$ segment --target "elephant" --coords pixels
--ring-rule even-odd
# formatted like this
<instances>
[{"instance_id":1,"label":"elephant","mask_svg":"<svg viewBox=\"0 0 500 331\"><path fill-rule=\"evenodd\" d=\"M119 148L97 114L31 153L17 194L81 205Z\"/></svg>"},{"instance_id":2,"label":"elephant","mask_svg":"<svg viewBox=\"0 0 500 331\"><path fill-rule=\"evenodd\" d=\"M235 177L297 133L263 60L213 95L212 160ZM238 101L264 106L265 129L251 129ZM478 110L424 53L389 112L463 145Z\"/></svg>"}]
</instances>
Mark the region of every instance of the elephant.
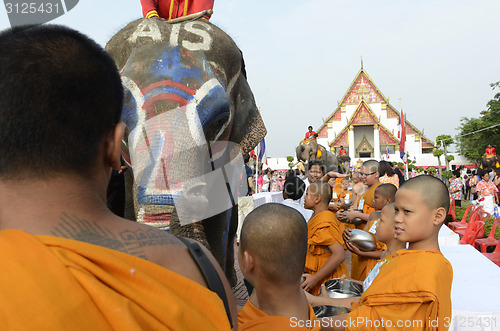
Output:
<instances>
[{"instance_id":1,"label":"elephant","mask_svg":"<svg viewBox=\"0 0 500 331\"><path fill-rule=\"evenodd\" d=\"M296 148L296 152L297 160L306 163L313 160L317 160L322 162L325 167L327 172L332 171L342 172L342 168L340 167L337 159L335 155L334 155L323 146L319 144L313 139L306 143L301 142ZM321 153L321 155L318 159L318 149Z\"/></svg>"},{"instance_id":2,"label":"elephant","mask_svg":"<svg viewBox=\"0 0 500 331\"><path fill-rule=\"evenodd\" d=\"M126 177L126 218L169 230L172 234L196 239L206 245L222 267L231 284L235 286L234 256L233 241L237 226L237 194L244 190L239 187L244 170L241 155L249 152L263 139L267 132L246 77L246 72L242 53L233 40L222 30L210 22L198 20L186 21L173 24L158 19L138 19L125 26L108 41L105 49L113 58L121 74L125 95L122 119L127 125L122 143L122 156L127 166Z\"/></svg>"},{"instance_id":3,"label":"elephant","mask_svg":"<svg viewBox=\"0 0 500 331\"><path fill-rule=\"evenodd\" d=\"M496 155L492 157L487 158L486 155L487 154L484 154L481 160L481 168L484 169L494 169L498 168L499 164L499 160L497 156Z\"/></svg>"}]
</instances>

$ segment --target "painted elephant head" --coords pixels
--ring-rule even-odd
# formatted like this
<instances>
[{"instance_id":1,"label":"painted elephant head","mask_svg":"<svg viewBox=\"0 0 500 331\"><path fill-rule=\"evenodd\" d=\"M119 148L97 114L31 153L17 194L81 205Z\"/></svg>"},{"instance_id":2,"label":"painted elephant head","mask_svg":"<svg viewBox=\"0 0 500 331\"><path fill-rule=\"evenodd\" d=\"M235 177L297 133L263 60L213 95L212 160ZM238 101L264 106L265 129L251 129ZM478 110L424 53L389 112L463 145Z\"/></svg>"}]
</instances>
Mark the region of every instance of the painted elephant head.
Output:
<instances>
[{"instance_id":1,"label":"painted elephant head","mask_svg":"<svg viewBox=\"0 0 500 331\"><path fill-rule=\"evenodd\" d=\"M247 80L241 51L227 34L213 24L203 21L191 21L173 24L154 19L140 19L130 23L111 38L105 48L115 60L121 73L126 95L122 117L127 125L126 134L123 141L123 157L133 172L133 186L127 180L127 191L134 199L135 220L157 226L169 226L174 234L182 234L179 225L171 224L179 220L181 225L203 222L201 230L197 228L193 232L214 232L212 241L207 233L208 245L221 264L231 240L230 230L233 226L230 221L237 197L227 187L226 183L231 184L238 180L243 165L236 156L249 152L264 138L266 131ZM224 252L219 248L224 241Z\"/></svg>"}]
</instances>

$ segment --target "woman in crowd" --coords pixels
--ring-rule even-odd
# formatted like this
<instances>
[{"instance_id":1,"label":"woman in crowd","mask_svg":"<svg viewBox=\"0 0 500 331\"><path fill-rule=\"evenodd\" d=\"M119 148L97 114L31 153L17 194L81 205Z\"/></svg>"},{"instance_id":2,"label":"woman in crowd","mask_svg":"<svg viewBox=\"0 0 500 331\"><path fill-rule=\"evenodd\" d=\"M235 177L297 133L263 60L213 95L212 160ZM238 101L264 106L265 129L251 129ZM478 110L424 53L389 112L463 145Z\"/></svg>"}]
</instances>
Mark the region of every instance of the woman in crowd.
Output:
<instances>
[{"instance_id":1,"label":"woman in crowd","mask_svg":"<svg viewBox=\"0 0 500 331\"><path fill-rule=\"evenodd\" d=\"M463 194L462 187L463 185L460 178L460 174L458 170L454 170L456 171L453 171L452 176L450 180L450 185L449 189L450 197L454 199L455 201L455 206L457 206L461 207L461 202L463 198Z\"/></svg>"},{"instance_id":2,"label":"woman in crowd","mask_svg":"<svg viewBox=\"0 0 500 331\"><path fill-rule=\"evenodd\" d=\"M380 177L379 178L380 183L390 183L396 186L396 188L399 188L399 178L398 176L387 161L381 161L379 162L380 168L379 173Z\"/></svg>"}]
</instances>

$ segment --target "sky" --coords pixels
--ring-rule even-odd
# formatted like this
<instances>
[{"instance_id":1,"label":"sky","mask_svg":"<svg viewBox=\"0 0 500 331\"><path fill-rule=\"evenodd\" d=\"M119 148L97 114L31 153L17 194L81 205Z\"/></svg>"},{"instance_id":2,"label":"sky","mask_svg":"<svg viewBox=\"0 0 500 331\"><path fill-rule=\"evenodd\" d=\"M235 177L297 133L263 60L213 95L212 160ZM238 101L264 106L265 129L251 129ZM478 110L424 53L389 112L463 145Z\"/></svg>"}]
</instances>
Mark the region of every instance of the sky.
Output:
<instances>
[{"instance_id":1,"label":"sky","mask_svg":"<svg viewBox=\"0 0 500 331\"><path fill-rule=\"evenodd\" d=\"M380 90L397 110L402 106L408 120L433 141L440 134L457 135L461 117L478 117L495 93L488 84L500 81L500 27L498 23L500 0L357 0L277 0L273 1L253 0L215 0L214 14L210 20L231 35L244 54L248 79L268 131L266 142L268 157L295 156L295 147L303 137L309 125L318 128L334 111L360 69L362 57L365 70ZM142 16L140 0L81 0L74 8L50 23L67 25L86 34L104 46L111 37L129 22ZM0 7L0 30L11 27L5 9Z\"/></svg>"}]
</instances>

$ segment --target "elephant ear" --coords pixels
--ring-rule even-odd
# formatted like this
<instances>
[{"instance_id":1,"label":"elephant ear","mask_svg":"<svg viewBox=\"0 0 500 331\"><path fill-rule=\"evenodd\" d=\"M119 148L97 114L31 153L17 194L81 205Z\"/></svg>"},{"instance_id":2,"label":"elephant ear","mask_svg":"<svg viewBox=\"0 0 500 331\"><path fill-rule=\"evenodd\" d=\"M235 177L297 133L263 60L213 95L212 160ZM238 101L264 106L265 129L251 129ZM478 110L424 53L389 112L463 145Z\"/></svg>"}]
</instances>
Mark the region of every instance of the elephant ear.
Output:
<instances>
[{"instance_id":1,"label":"elephant ear","mask_svg":"<svg viewBox=\"0 0 500 331\"><path fill-rule=\"evenodd\" d=\"M266 135L267 131L259 111L256 105L254 97L249 85L245 77L244 64L242 64L242 69L236 82L231 92L231 98L235 107L233 124L230 137L230 141L234 142L239 144L243 154L249 153L252 150L259 144Z\"/></svg>"}]
</instances>

